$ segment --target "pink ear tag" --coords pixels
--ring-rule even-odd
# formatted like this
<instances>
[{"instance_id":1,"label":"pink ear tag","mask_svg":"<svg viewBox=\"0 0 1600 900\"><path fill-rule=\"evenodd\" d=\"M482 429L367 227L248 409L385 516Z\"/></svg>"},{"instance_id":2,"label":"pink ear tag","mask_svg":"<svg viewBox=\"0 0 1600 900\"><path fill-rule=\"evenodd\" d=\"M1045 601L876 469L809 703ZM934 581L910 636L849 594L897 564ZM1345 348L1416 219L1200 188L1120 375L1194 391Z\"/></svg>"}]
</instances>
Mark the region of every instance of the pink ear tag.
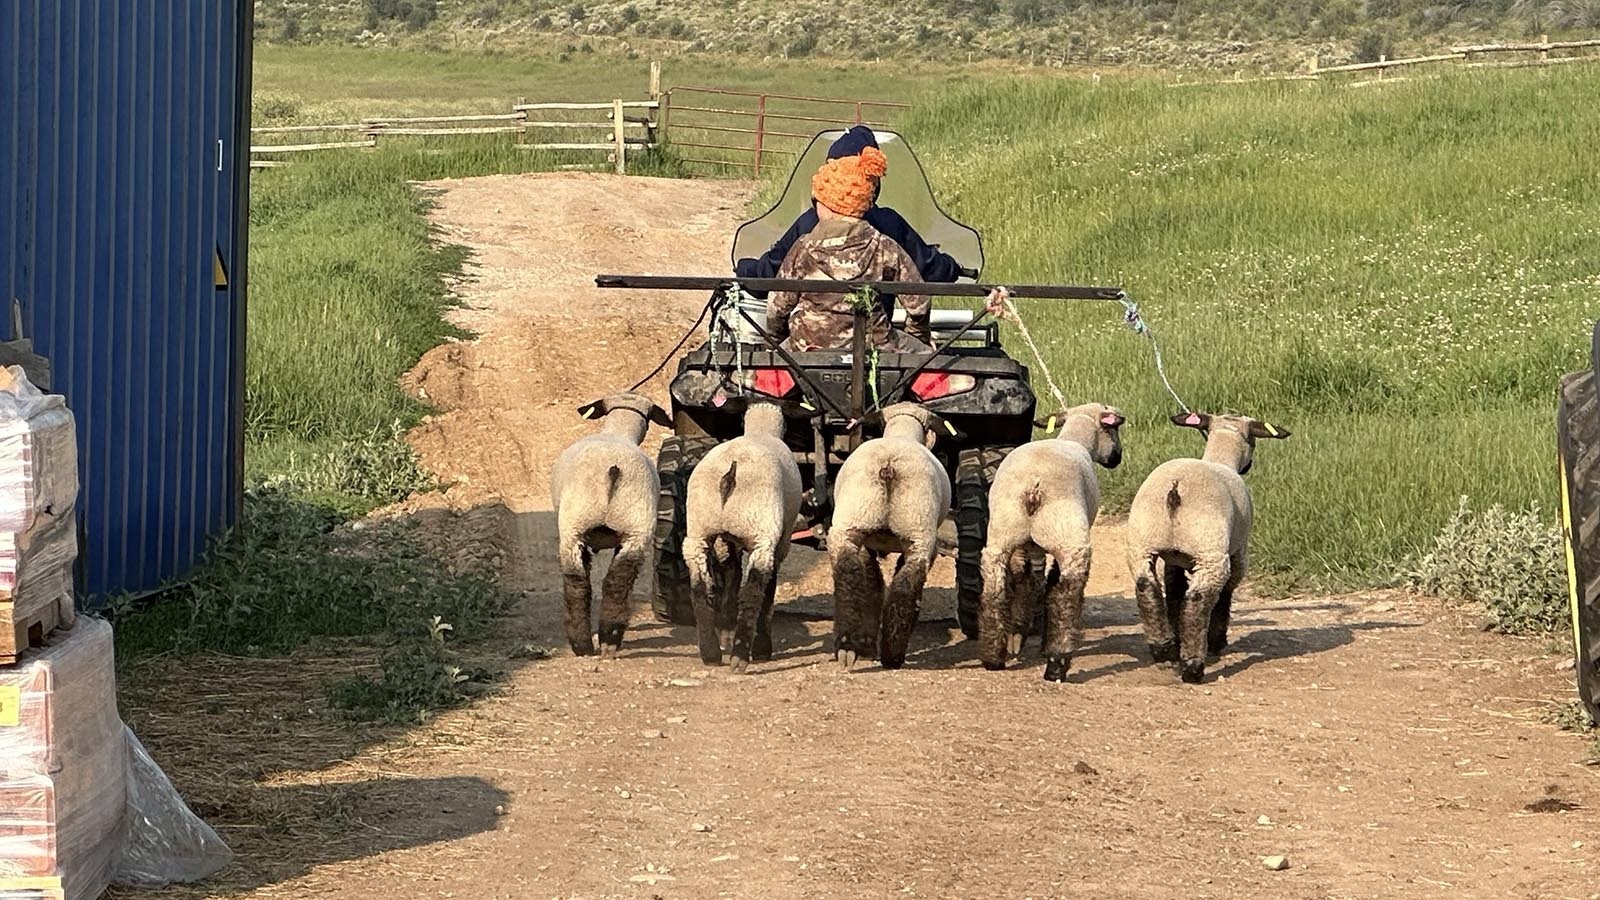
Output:
<instances>
[{"instance_id":1,"label":"pink ear tag","mask_svg":"<svg viewBox=\"0 0 1600 900\"><path fill-rule=\"evenodd\" d=\"M728 399L726 394L720 390L711 398L712 406L719 408L725 405Z\"/></svg>"},{"instance_id":2,"label":"pink ear tag","mask_svg":"<svg viewBox=\"0 0 1600 900\"><path fill-rule=\"evenodd\" d=\"M1115 426L1119 425L1120 421L1119 417L1114 413L1107 412L1103 414L1101 418L1101 424L1108 426Z\"/></svg>"},{"instance_id":3,"label":"pink ear tag","mask_svg":"<svg viewBox=\"0 0 1600 900\"><path fill-rule=\"evenodd\" d=\"M1201 425L1201 418L1196 414L1191 412L1185 420L1185 425L1196 426Z\"/></svg>"}]
</instances>

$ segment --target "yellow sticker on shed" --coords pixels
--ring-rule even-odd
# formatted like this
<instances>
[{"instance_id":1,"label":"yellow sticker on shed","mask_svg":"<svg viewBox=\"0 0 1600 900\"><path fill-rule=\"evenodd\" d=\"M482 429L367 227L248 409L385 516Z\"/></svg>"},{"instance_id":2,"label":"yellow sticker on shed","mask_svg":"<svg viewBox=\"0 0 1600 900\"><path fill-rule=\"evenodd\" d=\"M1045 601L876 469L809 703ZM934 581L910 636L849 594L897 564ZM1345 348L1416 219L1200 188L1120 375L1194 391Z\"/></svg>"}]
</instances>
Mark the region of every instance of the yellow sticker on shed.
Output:
<instances>
[{"instance_id":1,"label":"yellow sticker on shed","mask_svg":"<svg viewBox=\"0 0 1600 900\"><path fill-rule=\"evenodd\" d=\"M17 727L20 723L21 687L14 685L0 686L0 727Z\"/></svg>"}]
</instances>

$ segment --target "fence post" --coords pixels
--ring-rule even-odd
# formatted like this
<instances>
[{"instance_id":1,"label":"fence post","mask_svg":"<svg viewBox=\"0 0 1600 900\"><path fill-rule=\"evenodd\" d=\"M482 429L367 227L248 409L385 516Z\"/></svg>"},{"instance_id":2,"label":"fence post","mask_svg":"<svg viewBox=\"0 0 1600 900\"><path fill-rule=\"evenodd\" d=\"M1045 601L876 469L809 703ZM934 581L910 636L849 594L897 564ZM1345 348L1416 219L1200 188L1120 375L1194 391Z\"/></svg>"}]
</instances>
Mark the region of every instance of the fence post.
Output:
<instances>
[{"instance_id":1,"label":"fence post","mask_svg":"<svg viewBox=\"0 0 1600 900\"><path fill-rule=\"evenodd\" d=\"M1386 63L1388 58L1386 54L1380 54L1379 61L1380 65L1377 71L1377 80L1383 80L1385 73L1387 67L1380 64Z\"/></svg>"},{"instance_id":2,"label":"fence post","mask_svg":"<svg viewBox=\"0 0 1600 900\"><path fill-rule=\"evenodd\" d=\"M862 103L858 100L855 104L855 124L860 124L863 122Z\"/></svg>"},{"instance_id":3,"label":"fence post","mask_svg":"<svg viewBox=\"0 0 1600 900\"><path fill-rule=\"evenodd\" d=\"M753 160L754 176L760 175L764 138L765 117L767 96L763 93L758 98L758 104L756 116L755 143Z\"/></svg>"},{"instance_id":4,"label":"fence post","mask_svg":"<svg viewBox=\"0 0 1600 900\"><path fill-rule=\"evenodd\" d=\"M1539 57L1541 61L1547 60L1548 56L1549 34L1541 34L1540 40L1541 46L1539 53Z\"/></svg>"},{"instance_id":5,"label":"fence post","mask_svg":"<svg viewBox=\"0 0 1600 900\"><path fill-rule=\"evenodd\" d=\"M1314 76L1318 74L1319 66L1319 54L1313 54L1310 58L1308 65L1308 73Z\"/></svg>"},{"instance_id":6,"label":"fence post","mask_svg":"<svg viewBox=\"0 0 1600 900\"><path fill-rule=\"evenodd\" d=\"M650 63L649 86L649 99L654 100L658 100L661 95L661 80L662 68L660 60L655 60Z\"/></svg>"},{"instance_id":7,"label":"fence post","mask_svg":"<svg viewBox=\"0 0 1600 900\"><path fill-rule=\"evenodd\" d=\"M622 99L618 98L613 101L613 112L612 110L615 162L615 172L619 175L626 175L625 155L626 147L624 108Z\"/></svg>"},{"instance_id":8,"label":"fence post","mask_svg":"<svg viewBox=\"0 0 1600 900\"><path fill-rule=\"evenodd\" d=\"M662 144L669 142L669 128L671 108L671 91L666 91L661 94L657 111L659 132L659 140Z\"/></svg>"}]
</instances>

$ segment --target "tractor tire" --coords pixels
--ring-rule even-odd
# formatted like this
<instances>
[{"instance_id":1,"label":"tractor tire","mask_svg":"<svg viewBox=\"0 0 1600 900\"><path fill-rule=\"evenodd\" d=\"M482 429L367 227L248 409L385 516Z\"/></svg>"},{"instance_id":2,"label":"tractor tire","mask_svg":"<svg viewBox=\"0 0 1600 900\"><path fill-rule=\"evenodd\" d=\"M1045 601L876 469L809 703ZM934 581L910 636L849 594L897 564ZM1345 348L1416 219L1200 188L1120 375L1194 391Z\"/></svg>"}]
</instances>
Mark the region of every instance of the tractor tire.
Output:
<instances>
[{"instance_id":1,"label":"tractor tire","mask_svg":"<svg viewBox=\"0 0 1600 900\"><path fill-rule=\"evenodd\" d=\"M958 540L956 564L957 617L960 628L967 638L976 640L978 636L978 614L983 585L980 566L981 554L986 541L989 515L988 494L994 474L1012 447L982 447L962 450L959 455L953 492Z\"/></svg>"},{"instance_id":2,"label":"tractor tire","mask_svg":"<svg viewBox=\"0 0 1600 900\"><path fill-rule=\"evenodd\" d=\"M664 440L657 456L657 469L660 481L660 490L655 538L654 589L652 595L652 610L657 621L692 627L695 623L689 591L689 573L682 554L685 525L687 484L693 468L717 442L713 438L669 436Z\"/></svg>"},{"instance_id":3,"label":"tractor tire","mask_svg":"<svg viewBox=\"0 0 1600 900\"><path fill-rule=\"evenodd\" d=\"M1562 480L1562 513L1576 666L1576 678L1580 697L1591 716L1600 722L1600 401L1597 397L1596 374L1593 369L1564 375L1560 384L1557 425L1558 456Z\"/></svg>"}]
</instances>

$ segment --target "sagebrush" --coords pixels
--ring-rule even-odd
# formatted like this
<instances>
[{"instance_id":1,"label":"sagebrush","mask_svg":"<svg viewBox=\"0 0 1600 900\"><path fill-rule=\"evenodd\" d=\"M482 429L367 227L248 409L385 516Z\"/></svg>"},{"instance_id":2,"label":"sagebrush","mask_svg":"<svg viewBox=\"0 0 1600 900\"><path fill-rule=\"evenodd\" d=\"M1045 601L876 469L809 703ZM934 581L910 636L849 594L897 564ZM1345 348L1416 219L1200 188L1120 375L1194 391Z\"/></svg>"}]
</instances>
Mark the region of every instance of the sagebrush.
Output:
<instances>
[{"instance_id":1,"label":"sagebrush","mask_svg":"<svg viewBox=\"0 0 1600 900\"><path fill-rule=\"evenodd\" d=\"M1566 628L1570 613L1562 532L1536 504L1520 512L1497 505L1474 511L1465 497L1435 538L1432 548L1413 563L1405 576L1409 587L1448 599L1473 601L1483 605L1500 631L1516 634L1546 633Z\"/></svg>"}]
</instances>

